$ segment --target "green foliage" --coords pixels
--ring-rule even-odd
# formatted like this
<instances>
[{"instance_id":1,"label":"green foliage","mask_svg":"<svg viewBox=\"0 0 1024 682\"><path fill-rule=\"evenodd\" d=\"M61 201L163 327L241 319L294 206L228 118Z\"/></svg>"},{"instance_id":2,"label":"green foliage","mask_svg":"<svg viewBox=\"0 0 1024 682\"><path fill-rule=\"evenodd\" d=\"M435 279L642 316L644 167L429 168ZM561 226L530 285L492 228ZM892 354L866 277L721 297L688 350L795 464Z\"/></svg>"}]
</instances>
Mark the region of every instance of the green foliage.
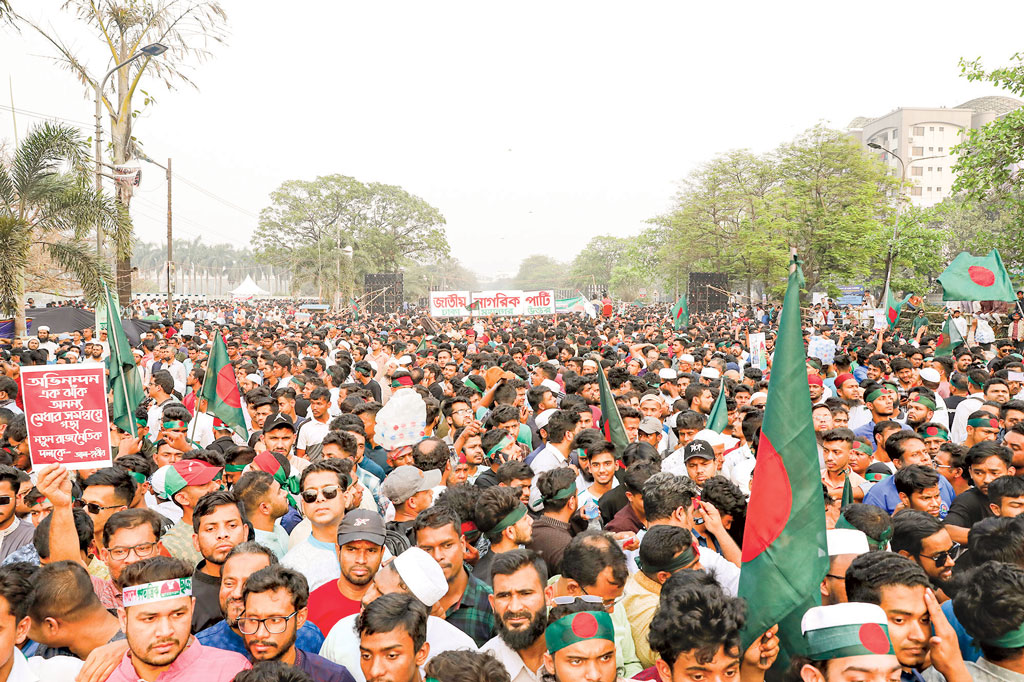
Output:
<instances>
[{"instance_id":1,"label":"green foliage","mask_svg":"<svg viewBox=\"0 0 1024 682\"><path fill-rule=\"evenodd\" d=\"M74 277L79 283L86 298L92 302L100 300L103 282L112 282L110 270L88 246L93 229L98 223L107 232L131 236L131 222L126 210L119 202L90 188L88 173L83 171L88 149L78 131L72 127L45 122L32 128L10 158L0 164L0 313L16 317L16 333L24 334L24 300L26 271L32 252L41 251L58 270ZM129 253L133 243L129 240L115 242L117 257Z\"/></svg>"},{"instance_id":2,"label":"green foliage","mask_svg":"<svg viewBox=\"0 0 1024 682\"><path fill-rule=\"evenodd\" d=\"M547 255L532 255L523 260L516 275L512 281L514 287L525 290L530 290L554 288L562 288L566 283L566 266Z\"/></svg>"},{"instance_id":3,"label":"green foliage","mask_svg":"<svg viewBox=\"0 0 1024 682\"><path fill-rule=\"evenodd\" d=\"M613 267L623 256L630 244L631 239L604 235L593 237L574 259L571 266L569 277L569 283L574 287L583 287L594 284L605 285L611 280Z\"/></svg>"},{"instance_id":4,"label":"green foliage","mask_svg":"<svg viewBox=\"0 0 1024 682\"><path fill-rule=\"evenodd\" d=\"M311 181L295 180L285 182L270 195L271 205L263 209L253 239L257 259L261 262L287 268L292 272L294 285L313 284L327 297L351 281L359 282L366 272L396 271L411 265L444 262L450 251L441 213L422 199L398 187L376 183L364 184L352 177L330 174ZM351 263L343 251L350 246L353 251Z\"/></svg>"}]
</instances>

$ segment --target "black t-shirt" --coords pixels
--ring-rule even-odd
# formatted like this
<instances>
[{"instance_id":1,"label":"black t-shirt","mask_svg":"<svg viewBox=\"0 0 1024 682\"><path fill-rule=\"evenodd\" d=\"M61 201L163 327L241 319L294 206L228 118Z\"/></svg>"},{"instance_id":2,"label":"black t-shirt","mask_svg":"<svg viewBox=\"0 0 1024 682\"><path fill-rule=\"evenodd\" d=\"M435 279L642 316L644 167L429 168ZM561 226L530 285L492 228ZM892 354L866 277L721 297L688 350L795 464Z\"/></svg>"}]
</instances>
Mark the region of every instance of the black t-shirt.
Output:
<instances>
[{"instance_id":1,"label":"black t-shirt","mask_svg":"<svg viewBox=\"0 0 1024 682\"><path fill-rule=\"evenodd\" d=\"M210 576L200 570L207 564L204 559L198 565L193 575L192 596L196 599L192 617L192 633L194 634L201 631L223 619L219 602L219 592L221 581L219 577Z\"/></svg>"},{"instance_id":2,"label":"black t-shirt","mask_svg":"<svg viewBox=\"0 0 1024 682\"><path fill-rule=\"evenodd\" d=\"M957 496L953 502L944 522L958 527L969 528L980 521L993 515L989 506L988 498L976 488L972 487Z\"/></svg>"},{"instance_id":3,"label":"black t-shirt","mask_svg":"<svg viewBox=\"0 0 1024 682\"><path fill-rule=\"evenodd\" d=\"M620 480L620 485L605 493L598 501L598 505L601 515L602 521L602 525L607 525L615 516L620 510L628 504L628 500L625 493L625 487Z\"/></svg>"},{"instance_id":4,"label":"black t-shirt","mask_svg":"<svg viewBox=\"0 0 1024 682\"><path fill-rule=\"evenodd\" d=\"M951 395L950 397L942 399L949 413L954 413L957 407L965 398L965 396L955 396Z\"/></svg>"},{"instance_id":5,"label":"black t-shirt","mask_svg":"<svg viewBox=\"0 0 1024 682\"><path fill-rule=\"evenodd\" d=\"M489 467L484 467L480 465L484 468L474 481L475 485L484 488L498 485L499 481L495 472Z\"/></svg>"}]
</instances>

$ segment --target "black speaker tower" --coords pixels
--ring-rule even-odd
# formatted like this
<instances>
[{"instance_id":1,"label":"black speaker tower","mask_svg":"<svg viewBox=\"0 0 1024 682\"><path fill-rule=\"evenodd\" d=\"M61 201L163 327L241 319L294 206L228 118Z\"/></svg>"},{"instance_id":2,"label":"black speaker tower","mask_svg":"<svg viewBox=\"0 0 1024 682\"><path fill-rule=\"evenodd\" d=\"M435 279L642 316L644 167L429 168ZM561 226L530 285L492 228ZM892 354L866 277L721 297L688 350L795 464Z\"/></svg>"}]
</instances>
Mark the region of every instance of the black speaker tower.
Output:
<instances>
[{"instance_id":1,"label":"black speaker tower","mask_svg":"<svg viewBox=\"0 0 1024 682\"><path fill-rule=\"evenodd\" d=\"M690 272L689 279L688 297L687 304L690 312L698 314L714 311L724 310L728 303L728 278L725 274L702 272Z\"/></svg>"},{"instance_id":2,"label":"black speaker tower","mask_svg":"<svg viewBox=\"0 0 1024 682\"><path fill-rule=\"evenodd\" d=\"M368 309L371 314L387 314L401 311L404 298L403 273L369 273L364 275L364 300L369 302Z\"/></svg>"}]
</instances>

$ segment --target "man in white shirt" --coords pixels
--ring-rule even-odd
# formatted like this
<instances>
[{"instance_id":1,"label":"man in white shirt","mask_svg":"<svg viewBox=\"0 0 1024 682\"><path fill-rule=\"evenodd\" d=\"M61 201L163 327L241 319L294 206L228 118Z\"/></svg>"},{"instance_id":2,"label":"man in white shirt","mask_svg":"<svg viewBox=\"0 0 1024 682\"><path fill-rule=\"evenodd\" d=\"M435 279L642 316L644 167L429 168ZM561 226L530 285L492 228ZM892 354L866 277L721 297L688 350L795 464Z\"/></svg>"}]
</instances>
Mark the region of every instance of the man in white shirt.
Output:
<instances>
[{"instance_id":1,"label":"man in white shirt","mask_svg":"<svg viewBox=\"0 0 1024 682\"><path fill-rule=\"evenodd\" d=\"M498 634L481 647L481 652L493 654L506 669L512 682L540 682L544 655L547 649L544 634L547 617L545 590L548 578L545 563L535 552L523 549L516 549L497 556L492 566L492 577L494 592L489 598L495 617L495 626Z\"/></svg>"},{"instance_id":2,"label":"man in white shirt","mask_svg":"<svg viewBox=\"0 0 1024 682\"><path fill-rule=\"evenodd\" d=\"M319 456L322 442L329 430L328 425L330 420L329 409L331 397L328 389L319 387L312 390L309 397L311 418L301 424L298 430L296 446L296 455L301 458L313 461Z\"/></svg>"}]
</instances>

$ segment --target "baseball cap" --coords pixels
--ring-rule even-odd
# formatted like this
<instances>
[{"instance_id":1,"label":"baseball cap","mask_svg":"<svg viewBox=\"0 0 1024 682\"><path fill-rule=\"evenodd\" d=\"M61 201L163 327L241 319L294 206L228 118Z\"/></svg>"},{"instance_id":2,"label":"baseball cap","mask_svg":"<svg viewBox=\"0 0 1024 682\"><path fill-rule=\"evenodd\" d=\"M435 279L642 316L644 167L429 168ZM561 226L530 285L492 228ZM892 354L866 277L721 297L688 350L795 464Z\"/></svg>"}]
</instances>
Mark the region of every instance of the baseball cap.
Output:
<instances>
[{"instance_id":1,"label":"baseball cap","mask_svg":"<svg viewBox=\"0 0 1024 682\"><path fill-rule=\"evenodd\" d=\"M662 432L662 424L657 418L647 416L642 418L639 424L638 430L646 434L651 435Z\"/></svg>"},{"instance_id":2,"label":"baseball cap","mask_svg":"<svg viewBox=\"0 0 1024 682\"><path fill-rule=\"evenodd\" d=\"M172 464L161 467L154 473L151 479L152 488L160 496L166 499L172 499L174 495L189 486L199 486L207 484L215 478L221 469L198 459L185 459Z\"/></svg>"},{"instance_id":3,"label":"baseball cap","mask_svg":"<svg viewBox=\"0 0 1024 682\"><path fill-rule=\"evenodd\" d=\"M536 416L535 421L538 429L546 428L551 416L558 410L551 408L551 409L545 410L541 412Z\"/></svg>"},{"instance_id":4,"label":"baseball cap","mask_svg":"<svg viewBox=\"0 0 1024 682\"><path fill-rule=\"evenodd\" d=\"M385 479L381 485L381 493L396 505L401 504L417 493L434 488L441 483L441 471L433 470L425 472L414 466L408 465L403 465L394 469Z\"/></svg>"},{"instance_id":5,"label":"baseball cap","mask_svg":"<svg viewBox=\"0 0 1024 682\"><path fill-rule=\"evenodd\" d=\"M262 430L264 434L279 428L288 428L294 432L296 430L293 422L285 415L279 412L266 419Z\"/></svg>"},{"instance_id":6,"label":"baseball cap","mask_svg":"<svg viewBox=\"0 0 1024 682\"><path fill-rule=\"evenodd\" d=\"M707 441L694 439L684 448L684 462L694 458L701 458L707 460L713 460L715 455L711 445Z\"/></svg>"},{"instance_id":7,"label":"baseball cap","mask_svg":"<svg viewBox=\"0 0 1024 682\"><path fill-rule=\"evenodd\" d=\"M447 592L449 587L442 568L428 553L418 547L414 546L406 550L393 559L391 564L412 595L429 608L438 602Z\"/></svg>"},{"instance_id":8,"label":"baseball cap","mask_svg":"<svg viewBox=\"0 0 1024 682\"><path fill-rule=\"evenodd\" d=\"M345 514L338 528L337 534L338 546L359 540L366 540L378 545L383 545L386 537L386 529L382 518L375 512L363 509L355 509Z\"/></svg>"}]
</instances>

